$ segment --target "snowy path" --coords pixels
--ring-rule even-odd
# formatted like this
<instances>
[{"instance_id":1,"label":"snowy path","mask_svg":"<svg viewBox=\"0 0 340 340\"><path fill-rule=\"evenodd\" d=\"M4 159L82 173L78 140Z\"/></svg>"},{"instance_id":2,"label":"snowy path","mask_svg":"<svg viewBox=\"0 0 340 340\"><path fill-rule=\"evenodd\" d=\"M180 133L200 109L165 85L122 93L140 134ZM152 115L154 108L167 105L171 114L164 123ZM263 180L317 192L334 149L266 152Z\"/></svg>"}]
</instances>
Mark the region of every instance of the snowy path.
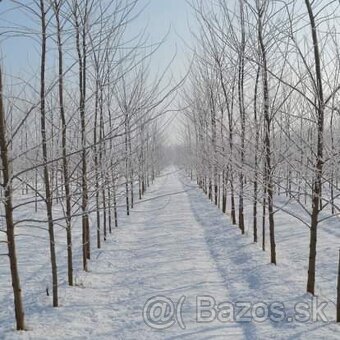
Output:
<instances>
[{"instance_id":1,"label":"snowy path","mask_svg":"<svg viewBox=\"0 0 340 340\"><path fill-rule=\"evenodd\" d=\"M177 172L160 178L143 200L152 199L144 203L136 206L131 217L132 224L122 228L113 239L117 246L113 245L111 255L105 251L105 258L113 262L113 268L119 266L113 289L116 297L113 307L116 311L113 317L114 338L127 339L142 339L169 338L176 336L198 338L205 338L219 335L222 339L228 335L234 338L243 337L243 332L241 327L235 324L224 325L208 324L199 324L195 322L196 295L211 295L219 301L226 300L226 283L219 271L206 243L203 229L197 221L192 210L189 197L178 176ZM149 298L161 295L166 296L176 302L185 295L183 307L183 321L186 327L184 331L177 324L165 331L155 331L145 325L142 316L142 308ZM123 285L126 289L117 294Z\"/></svg>"},{"instance_id":2,"label":"snowy path","mask_svg":"<svg viewBox=\"0 0 340 340\"><path fill-rule=\"evenodd\" d=\"M247 236L241 237L237 227L231 225L228 219L213 206L194 184L189 181L179 172L173 169L156 180L141 203L136 205L130 217L125 219L122 226L114 231L102 249L94 251L89 273L77 275L77 287L61 289L61 308L55 309L45 305L28 312L27 319L31 331L18 336L11 332L4 339L179 339L268 339L272 338L293 339L337 339L340 329L334 322L301 323L295 322L222 322L218 320L207 323L199 323L196 319L196 296L212 296L217 303L242 301L272 303L276 301L285 304L287 313L291 313L296 302L311 302L305 291L305 272L299 272L285 260L276 267L268 264L268 253L263 253ZM143 307L147 301L156 296L164 296L171 299L175 304L182 298L182 315L173 326L163 330L156 330L146 325L142 317ZM330 306L329 315L333 317L334 306ZM181 321L185 324L185 330L180 327ZM46 304L46 300L39 300L42 305Z\"/></svg>"}]
</instances>

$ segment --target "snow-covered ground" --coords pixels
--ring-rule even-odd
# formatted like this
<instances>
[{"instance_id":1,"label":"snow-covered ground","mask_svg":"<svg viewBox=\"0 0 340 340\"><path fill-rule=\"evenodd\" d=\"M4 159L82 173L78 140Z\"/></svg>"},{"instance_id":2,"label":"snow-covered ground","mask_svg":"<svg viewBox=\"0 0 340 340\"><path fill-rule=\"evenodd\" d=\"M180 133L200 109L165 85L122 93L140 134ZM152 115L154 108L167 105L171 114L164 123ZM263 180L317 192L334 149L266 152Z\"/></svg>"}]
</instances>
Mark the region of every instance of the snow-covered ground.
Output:
<instances>
[{"instance_id":1,"label":"snow-covered ground","mask_svg":"<svg viewBox=\"0 0 340 340\"><path fill-rule=\"evenodd\" d=\"M120 213L121 223L100 250L95 250L95 236L92 245L93 252L88 274L81 271L80 240L79 222L74 229L76 287L66 287L66 267L65 230L57 227L57 242L60 285L60 308L51 308L51 297L46 297L46 287L50 285L49 251L46 231L24 228L18 230L18 255L25 307L28 332L18 333L14 331L14 317L7 257L0 257L0 339L206 339L210 338L253 339L339 339L340 327L334 321L335 315L337 258L340 235L339 226L333 222L322 226L319 231L317 286L318 301L313 301L305 292L309 230L281 212L276 214L278 266L269 265L269 252L262 252L260 245L252 244L251 229L242 237L237 226L231 225L229 218L223 215L183 173L175 169L168 169L149 189L142 201L136 205L129 218ZM328 321L315 321L317 303L321 307L323 302L327 303L325 310ZM224 303L224 313L219 313L217 307L213 311L209 304L214 301L218 304ZM246 315L240 316L241 303L248 309ZM233 307L237 320L233 320L229 313ZM251 226L251 215L246 215L247 226ZM268 318L261 318L268 309ZM43 217L43 210L36 215ZM311 313L309 320L302 320ZM30 211L29 217L36 216Z\"/></svg>"}]
</instances>

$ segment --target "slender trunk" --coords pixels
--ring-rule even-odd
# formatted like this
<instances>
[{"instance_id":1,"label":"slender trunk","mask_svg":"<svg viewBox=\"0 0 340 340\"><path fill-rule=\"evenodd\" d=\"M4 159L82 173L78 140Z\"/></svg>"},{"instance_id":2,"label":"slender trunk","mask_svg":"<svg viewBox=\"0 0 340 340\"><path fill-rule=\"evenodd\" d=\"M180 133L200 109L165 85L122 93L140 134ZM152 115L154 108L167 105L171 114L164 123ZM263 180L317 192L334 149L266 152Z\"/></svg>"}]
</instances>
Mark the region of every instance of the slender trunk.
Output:
<instances>
[{"instance_id":1,"label":"slender trunk","mask_svg":"<svg viewBox=\"0 0 340 340\"><path fill-rule=\"evenodd\" d=\"M213 200L213 194L212 185L211 172L211 168L210 166L209 177L209 195L208 193L209 200L213 201L211 200Z\"/></svg>"},{"instance_id":2,"label":"slender trunk","mask_svg":"<svg viewBox=\"0 0 340 340\"><path fill-rule=\"evenodd\" d=\"M34 182L35 194L35 213L37 213L38 209L38 169L35 169L35 178Z\"/></svg>"},{"instance_id":3,"label":"slender trunk","mask_svg":"<svg viewBox=\"0 0 340 340\"><path fill-rule=\"evenodd\" d=\"M234 177L231 173L230 178L230 182L231 200L231 212L232 224L235 225L236 225L237 221L236 220L236 211L235 198L234 181Z\"/></svg>"},{"instance_id":4,"label":"slender trunk","mask_svg":"<svg viewBox=\"0 0 340 340\"><path fill-rule=\"evenodd\" d=\"M107 237L107 216L106 205L105 184L105 174L103 168L104 164L103 163L103 157L105 157L105 144L104 140L105 136L104 126L103 107L103 90L101 86L100 105L100 146L99 155L101 171L102 187L102 195L103 217L103 225L104 241L106 241Z\"/></svg>"},{"instance_id":5,"label":"slender trunk","mask_svg":"<svg viewBox=\"0 0 340 340\"><path fill-rule=\"evenodd\" d=\"M221 174L218 174L218 208L221 209Z\"/></svg>"},{"instance_id":6,"label":"slender trunk","mask_svg":"<svg viewBox=\"0 0 340 340\"><path fill-rule=\"evenodd\" d=\"M60 116L62 124L62 160L64 183L65 196L66 214L66 224L67 246L68 277L68 284L73 287L73 265L72 242L72 233L71 220L72 212L70 183L68 163L67 154L67 126L65 114L64 101L63 57L62 41L61 36L60 11L61 2L54 1L54 8L55 12L57 27L57 36L59 73L58 74L59 94L59 98Z\"/></svg>"},{"instance_id":7,"label":"slender trunk","mask_svg":"<svg viewBox=\"0 0 340 340\"><path fill-rule=\"evenodd\" d=\"M239 178L240 187L239 190L239 227L243 235L245 233L244 216L244 177L243 170L245 158L245 118L244 95L244 83L245 43L245 34L244 11L244 5L243 0L239 0L240 4L241 31L241 42L239 56L238 84L238 88L239 108L241 124L241 166Z\"/></svg>"},{"instance_id":8,"label":"slender trunk","mask_svg":"<svg viewBox=\"0 0 340 340\"><path fill-rule=\"evenodd\" d=\"M125 186L126 206L126 214L129 215L130 215L129 193L129 162L128 143L128 114L126 110L125 115L126 115L125 120Z\"/></svg>"},{"instance_id":9,"label":"slender trunk","mask_svg":"<svg viewBox=\"0 0 340 340\"><path fill-rule=\"evenodd\" d=\"M107 190L108 198L108 216L109 230L110 235L112 232L112 216L111 197L111 193L110 189Z\"/></svg>"},{"instance_id":10,"label":"slender trunk","mask_svg":"<svg viewBox=\"0 0 340 340\"><path fill-rule=\"evenodd\" d=\"M265 182L267 193L268 204L269 226L270 247L271 253L271 263L276 264L276 254L275 231L274 219L273 190L272 168L271 165L271 122L269 102L269 94L268 75L267 62L266 47L265 47L262 34L263 34L262 29L262 19L263 11L259 9L258 32L258 36L262 61L262 73L263 87L264 121L264 129L265 137L264 135L265 157Z\"/></svg>"},{"instance_id":11,"label":"slender trunk","mask_svg":"<svg viewBox=\"0 0 340 340\"><path fill-rule=\"evenodd\" d=\"M222 212L225 213L226 213L227 198L226 187L226 177L225 170L223 170L222 175Z\"/></svg>"},{"instance_id":12,"label":"slender trunk","mask_svg":"<svg viewBox=\"0 0 340 340\"><path fill-rule=\"evenodd\" d=\"M113 199L114 215L115 226L117 229L118 225L118 216L117 207L116 192L116 188L114 176L111 176L113 177L112 182L113 189L112 187L113 193Z\"/></svg>"},{"instance_id":13,"label":"slender trunk","mask_svg":"<svg viewBox=\"0 0 340 340\"><path fill-rule=\"evenodd\" d=\"M86 51L86 47L85 36L83 36L83 42L82 41L83 48L81 48L80 37L80 27L78 17L78 8L75 8L74 17L75 15L76 41L76 46L78 58L79 70L79 107L81 126L81 135L82 151L81 155L82 159L81 164L81 174L82 182L81 180L82 200L81 206L82 212L82 233L83 267L84 271L88 271L87 262L90 256L90 247L88 209L88 199L87 176L86 144L86 128L85 105L85 101L86 89L85 91L86 82L84 78L86 75L85 66L86 68L86 59L84 54ZM83 35L85 34L83 29ZM86 18L84 18L85 22Z\"/></svg>"},{"instance_id":14,"label":"slender trunk","mask_svg":"<svg viewBox=\"0 0 340 340\"><path fill-rule=\"evenodd\" d=\"M229 163L227 173L231 175L226 177L225 186L227 186L229 176L230 180L231 202L231 214L232 222L235 226L236 222L235 201L234 190L234 186L233 167L232 163L233 153L233 116L234 100L235 82L234 78L232 85L232 89L231 102L229 99L224 81L223 79L222 68L219 60L217 59L219 67L219 73L221 85L225 101L227 105L228 120L229 140ZM225 192L225 206L226 206L227 202L227 195ZM223 117L220 124L222 129L222 123ZM227 211L225 207L224 212ZM221 135L223 135L221 129Z\"/></svg>"},{"instance_id":15,"label":"slender trunk","mask_svg":"<svg viewBox=\"0 0 340 340\"><path fill-rule=\"evenodd\" d=\"M96 67L96 76L95 97L94 120L93 138L94 148L94 156L95 178L95 191L96 213L96 222L97 248L100 249L101 247L101 228L100 205L100 193L99 186L100 188L99 179L99 170L98 151L97 144L98 140L97 136L98 124L98 118L99 96L99 86L100 88L99 79L99 72L97 64Z\"/></svg>"},{"instance_id":16,"label":"slender trunk","mask_svg":"<svg viewBox=\"0 0 340 340\"><path fill-rule=\"evenodd\" d=\"M337 322L340 322L340 249L339 252L338 269L337 286L337 299L336 314L336 318Z\"/></svg>"},{"instance_id":17,"label":"slender trunk","mask_svg":"<svg viewBox=\"0 0 340 340\"><path fill-rule=\"evenodd\" d=\"M257 103L258 87L260 72L260 67L258 67L256 77L255 87L254 94L254 113L255 135L255 139L254 162L254 172L255 170L254 179L254 187L253 210L253 240L255 243L258 241L257 228L257 213L258 191L258 153L257 153L259 146L259 131L257 113Z\"/></svg>"},{"instance_id":18,"label":"slender trunk","mask_svg":"<svg viewBox=\"0 0 340 340\"><path fill-rule=\"evenodd\" d=\"M233 146L234 140L233 142L234 137L233 132L233 120L234 98L234 89L235 87L233 85L232 93L232 97L231 106L228 112L229 135L229 143L230 151L229 164L230 182L231 204L231 214L232 224L236 225L236 214L235 195L234 184L233 163L233 158L232 160L233 154Z\"/></svg>"},{"instance_id":19,"label":"slender trunk","mask_svg":"<svg viewBox=\"0 0 340 340\"><path fill-rule=\"evenodd\" d=\"M86 95L86 81L87 55L86 38L88 23L88 9L87 7L88 3L86 2L83 27L82 28L82 46L83 68L83 74L82 78L83 80L83 84L82 88L83 94L82 98L83 100L81 113L82 117L82 137L83 153L82 157L83 161L83 209L85 210L84 219L84 223L86 231L86 251L87 259L90 259L90 230L88 208L88 194L87 171L87 166L86 143L86 115L85 111Z\"/></svg>"},{"instance_id":20,"label":"slender trunk","mask_svg":"<svg viewBox=\"0 0 340 340\"><path fill-rule=\"evenodd\" d=\"M262 207L262 250L265 251L266 249L266 212L266 187L264 186L263 194Z\"/></svg>"},{"instance_id":21,"label":"slender trunk","mask_svg":"<svg viewBox=\"0 0 340 340\"><path fill-rule=\"evenodd\" d=\"M312 34L315 66L315 70L317 85L317 91L316 95L317 105L317 117L318 121L317 132L317 152L314 177L312 189L312 210L310 234L310 244L308 268L307 291L308 292L314 295L315 291L315 279L316 257L317 236L318 218L320 210L320 206L323 170L323 144L324 122L324 103L322 79L321 68L321 61L317 33L317 29L313 12L312 7L309 0L305 0L305 2L308 12Z\"/></svg>"},{"instance_id":22,"label":"slender trunk","mask_svg":"<svg viewBox=\"0 0 340 340\"><path fill-rule=\"evenodd\" d=\"M105 191L105 187L103 184L102 191L103 209L103 225L104 241L108 240L107 239L107 219L106 202Z\"/></svg>"},{"instance_id":23,"label":"slender trunk","mask_svg":"<svg viewBox=\"0 0 340 340\"><path fill-rule=\"evenodd\" d=\"M6 225L6 229L8 252L10 267L12 285L14 298L14 302L16 323L16 330L25 330L24 313L22 300L21 287L18 269L16 250L15 234L14 232L15 228L13 218L12 191L12 186L7 138L6 137L6 117L3 100L2 70L0 66L0 143L2 170L2 183L4 190L4 202Z\"/></svg>"},{"instance_id":24,"label":"slender trunk","mask_svg":"<svg viewBox=\"0 0 340 340\"><path fill-rule=\"evenodd\" d=\"M218 205L218 192L217 171L217 155L216 134L216 116L215 103L212 91L212 89L210 94L211 108L211 127L212 141L213 153L212 158L213 156L212 163L212 173L213 171L212 177L213 185L214 187L212 200L214 201L215 205Z\"/></svg>"},{"instance_id":25,"label":"slender trunk","mask_svg":"<svg viewBox=\"0 0 340 340\"><path fill-rule=\"evenodd\" d=\"M129 162L130 180L130 205L133 210L134 204L134 173L133 169L132 150L132 146L131 139L130 126L128 126L128 138L129 156Z\"/></svg>"},{"instance_id":26,"label":"slender trunk","mask_svg":"<svg viewBox=\"0 0 340 340\"><path fill-rule=\"evenodd\" d=\"M47 38L46 33L46 14L44 6L44 0L40 0L41 22L42 43L41 48L41 57L40 80L40 111L41 125L42 147L43 163L44 161L43 171L43 175L45 187L45 198L47 214L49 238L50 242L50 249L51 267L52 275L53 297L53 306L58 308L58 289L57 268L55 246L54 226L52 208L52 199L50 185L49 171L47 163L48 161L48 155L46 131L46 123L45 100L45 78L46 56L46 42Z\"/></svg>"},{"instance_id":27,"label":"slender trunk","mask_svg":"<svg viewBox=\"0 0 340 340\"><path fill-rule=\"evenodd\" d=\"M330 188L330 193L331 197L330 198L331 208L331 212L334 216L335 212L335 208L334 204L335 199L334 194L334 186L335 168L336 162L332 161L337 158L336 157L336 151L335 149L333 123L334 125L334 109L332 109L330 123L331 146L331 150L332 160L331 169ZM332 107L335 107L334 98L332 101Z\"/></svg>"}]
</instances>

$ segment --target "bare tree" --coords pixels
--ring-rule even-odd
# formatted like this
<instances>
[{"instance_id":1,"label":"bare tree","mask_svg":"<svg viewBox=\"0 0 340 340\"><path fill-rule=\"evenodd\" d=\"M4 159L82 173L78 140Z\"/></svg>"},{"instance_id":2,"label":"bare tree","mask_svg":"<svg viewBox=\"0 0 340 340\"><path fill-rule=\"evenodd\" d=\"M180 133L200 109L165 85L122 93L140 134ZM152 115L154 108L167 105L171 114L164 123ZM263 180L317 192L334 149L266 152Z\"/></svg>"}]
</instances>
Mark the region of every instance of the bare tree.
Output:
<instances>
[{"instance_id":1,"label":"bare tree","mask_svg":"<svg viewBox=\"0 0 340 340\"><path fill-rule=\"evenodd\" d=\"M15 231L15 227L13 219L12 188L12 178L9 153L8 147L7 132L6 115L4 105L3 94L2 70L0 66L0 143L2 168L2 181L1 185L4 190L4 195L3 200L5 210L7 242L11 276L14 299L16 326L17 330L25 330L24 312L22 300L21 287L18 268L16 250Z\"/></svg>"},{"instance_id":2,"label":"bare tree","mask_svg":"<svg viewBox=\"0 0 340 340\"><path fill-rule=\"evenodd\" d=\"M68 282L71 287L73 284L73 277L72 232L71 220L72 216L71 199L70 179L69 172L69 167L67 153L68 153L67 146L67 122L65 113L64 96L64 72L63 51L62 32L63 28L61 22L60 11L64 4L64 0L54 0L53 4L53 8L56 22L57 34L58 58L58 75L59 101L60 117L62 125L62 163L65 195L66 217L67 250L68 258Z\"/></svg>"},{"instance_id":3,"label":"bare tree","mask_svg":"<svg viewBox=\"0 0 340 340\"><path fill-rule=\"evenodd\" d=\"M58 286L57 267L55 247L55 243L52 198L50 178L49 176L48 159L47 139L46 132L46 115L45 104L46 100L45 81L46 60L47 28L47 24L46 17L48 9L45 6L44 0L40 0L39 6L41 23L41 55L40 78L40 106L41 124L42 152L44 165L43 168L45 192L45 200L48 223L48 227L50 242L50 251L52 275L53 295L53 306L58 308Z\"/></svg>"}]
</instances>

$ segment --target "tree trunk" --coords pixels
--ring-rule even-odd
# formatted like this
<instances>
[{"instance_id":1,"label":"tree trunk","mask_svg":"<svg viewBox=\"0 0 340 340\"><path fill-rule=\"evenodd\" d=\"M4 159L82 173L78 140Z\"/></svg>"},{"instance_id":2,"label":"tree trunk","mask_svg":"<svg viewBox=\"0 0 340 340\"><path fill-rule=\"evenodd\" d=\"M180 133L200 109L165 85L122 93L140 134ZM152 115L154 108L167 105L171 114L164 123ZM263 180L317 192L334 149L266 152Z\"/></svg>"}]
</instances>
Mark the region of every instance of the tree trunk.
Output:
<instances>
[{"instance_id":1,"label":"tree trunk","mask_svg":"<svg viewBox=\"0 0 340 340\"><path fill-rule=\"evenodd\" d=\"M243 171L245 156L245 118L244 95L244 83L245 43L245 33L244 10L244 0L239 0L240 5L241 35L241 39L239 56L238 85L239 110L240 114L241 126L241 166L239 178L239 182L240 186L239 191L239 227L243 235L245 233L244 216L244 176Z\"/></svg>"},{"instance_id":2,"label":"tree trunk","mask_svg":"<svg viewBox=\"0 0 340 340\"><path fill-rule=\"evenodd\" d=\"M85 107L86 83L85 79L86 73L86 59L85 52L86 54L85 28L83 31L83 38L82 47L81 49L80 36L80 26L78 16L78 6L74 10L76 34L76 46L78 58L79 70L79 107L81 126L81 137L82 149L81 158L82 156L81 165L81 174L82 202L81 206L82 212L82 233L83 267L84 272L88 270L87 261L90 256L89 222L88 215L88 199L87 176L86 142L86 128ZM83 17L83 26L87 19Z\"/></svg>"},{"instance_id":3,"label":"tree trunk","mask_svg":"<svg viewBox=\"0 0 340 340\"><path fill-rule=\"evenodd\" d=\"M256 129L255 135L255 139L254 162L254 173L255 171L254 178L254 186L253 209L253 240L256 244L258 240L257 225L257 214L258 192L258 156L257 151L259 147L259 132L257 112L257 103L258 87L260 72L260 67L258 67L256 77L255 87L254 94L254 117L255 131Z\"/></svg>"},{"instance_id":4,"label":"tree trunk","mask_svg":"<svg viewBox=\"0 0 340 340\"><path fill-rule=\"evenodd\" d=\"M109 188L108 188L107 192L108 196L108 216L109 230L110 235L112 232L112 214L111 197L111 192Z\"/></svg>"},{"instance_id":5,"label":"tree trunk","mask_svg":"<svg viewBox=\"0 0 340 340\"><path fill-rule=\"evenodd\" d=\"M317 128L317 154L315 167L315 171L312 189L312 210L310 234L310 244L308 268L307 291L308 292L314 295L315 291L315 279L316 257L317 236L318 218L320 210L319 206L321 199L322 178L323 174L323 144L324 122L324 103L320 56L316 25L312 7L309 0L305 0L305 2L308 12L312 34L313 45L315 66L315 70L317 85L317 94L316 92L318 125Z\"/></svg>"},{"instance_id":6,"label":"tree trunk","mask_svg":"<svg viewBox=\"0 0 340 340\"><path fill-rule=\"evenodd\" d=\"M16 324L17 330L25 330L24 311L22 301L21 288L16 255L16 246L14 230L15 228L13 218L12 191L12 186L10 168L10 164L8 152L8 144L6 136L6 117L3 100L2 70L0 66L0 143L2 167L2 176L4 192L4 202L6 225L6 229L8 252L14 300Z\"/></svg>"},{"instance_id":7,"label":"tree trunk","mask_svg":"<svg viewBox=\"0 0 340 340\"><path fill-rule=\"evenodd\" d=\"M99 96L99 86L100 88L99 79L99 74L98 65L96 65L96 76L95 97L94 120L93 138L94 148L94 156L95 178L95 191L96 213L96 226L97 244L97 248L100 249L101 247L101 226L100 207L100 203L99 198L100 200L99 177L99 167L97 142L98 142L97 134L98 126L98 118Z\"/></svg>"},{"instance_id":8,"label":"tree trunk","mask_svg":"<svg viewBox=\"0 0 340 340\"><path fill-rule=\"evenodd\" d=\"M226 184L227 180L226 179L226 174L225 170L223 170L222 177L222 211L225 215L226 211L227 199Z\"/></svg>"},{"instance_id":9,"label":"tree trunk","mask_svg":"<svg viewBox=\"0 0 340 340\"><path fill-rule=\"evenodd\" d=\"M262 209L262 250L265 251L266 249L266 187L264 186L263 192Z\"/></svg>"},{"instance_id":10,"label":"tree trunk","mask_svg":"<svg viewBox=\"0 0 340 340\"><path fill-rule=\"evenodd\" d=\"M340 322L340 249L339 251L339 256L338 269L337 286L337 301L336 314L336 318L337 322Z\"/></svg>"},{"instance_id":11,"label":"tree trunk","mask_svg":"<svg viewBox=\"0 0 340 340\"><path fill-rule=\"evenodd\" d=\"M46 56L46 38L47 40L46 31L46 14L44 6L44 0L40 0L41 22L42 43L41 48L41 57L40 100L41 128L43 163L44 161L43 171L43 175L45 187L45 198L47 214L50 245L50 252L52 276L53 294L53 306L58 308L58 291L57 268L55 248L55 244L54 227L52 207L52 199L50 186L49 171L47 163L48 161L48 156L46 132L46 123L45 100L45 78Z\"/></svg>"},{"instance_id":12,"label":"tree trunk","mask_svg":"<svg viewBox=\"0 0 340 340\"><path fill-rule=\"evenodd\" d=\"M113 199L114 215L115 226L117 229L118 225L118 218L117 205L116 192L116 188L114 175L111 176L113 177L112 180Z\"/></svg>"},{"instance_id":13,"label":"tree trunk","mask_svg":"<svg viewBox=\"0 0 340 340\"><path fill-rule=\"evenodd\" d=\"M264 135L265 157L265 182L267 193L268 204L269 226L270 247L271 253L271 263L276 264L276 254L275 231L274 220L273 189L273 185L271 161L271 119L269 109L270 109L269 98L269 91L268 76L267 61L266 48L263 39L263 35L262 16L264 12L259 7L258 12L259 17L258 20L258 36L260 49L262 60L262 73L263 87L264 121L264 129L265 137Z\"/></svg>"},{"instance_id":14,"label":"tree trunk","mask_svg":"<svg viewBox=\"0 0 340 340\"><path fill-rule=\"evenodd\" d=\"M129 215L130 215L129 193L129 162L128 143L128 126L129 122L128 121L128 114L129 113L125 112L125 158L125 192L126 198L125 196L126 202L126 214Z\"/></svg>"},{"instance_id":15,"label":"tree trunk","mask_svg":"<svg viewBox=\"0 0 340 340\"><path fill-rule=\"evenodd\" d=\"M73 287L73 265L72 242L72 238L71 217L72 213L71 204L71 199L70 182L68 165L67 152L67 125L66 121L64 103L63 62L63 53L61 35L60 12L61 2L55 1L54 6L55 13L57 26L57 35L59 74L58 72L59 95L60 116L62 124L62 149L64 186L65 194L66 216L66 232L67 240L68 274L68 284Z\"/></svg>"}]
</instances>

